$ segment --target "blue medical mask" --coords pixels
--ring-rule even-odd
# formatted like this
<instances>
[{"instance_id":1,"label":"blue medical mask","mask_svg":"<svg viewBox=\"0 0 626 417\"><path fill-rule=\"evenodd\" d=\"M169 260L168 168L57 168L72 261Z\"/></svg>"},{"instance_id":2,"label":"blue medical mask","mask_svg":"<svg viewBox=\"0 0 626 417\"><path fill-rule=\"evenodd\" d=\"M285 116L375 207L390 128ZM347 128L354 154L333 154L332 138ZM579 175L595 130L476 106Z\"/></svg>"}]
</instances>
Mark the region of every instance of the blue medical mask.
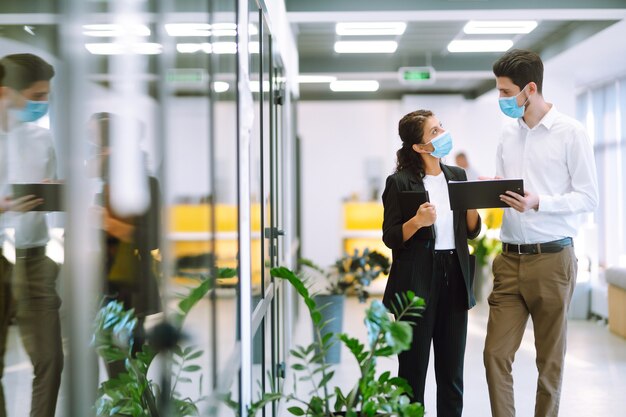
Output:
<instances>
[{"instance_id":1,"label":"blue medical mask","mask_svg":"<svg viewBox=\"0 0 626 417\"><path fill-rule=\"evenodd\" d=\"M434 157L438 158L442 158L448 155L452 149L453 145L452 137L449 132L445 132L430 141L434 149L430 154Z\"/></svg>"},{"instance_id":2,"label":"blue medical mask","mask_svg":"<svg viewBox=\"0 0 626 417\"><path fill-rule=\"evenodd\" d=\"M37 120L44 116L48 111L49 105L47 101L38 101L26 100L26 104L24 108L20 109L13 109L14 114L17 119L22 122L32 122Z\"/></svg>"},{"instance_id":3,"label":"blue medical mask","mask_svg":"<svg viewBox=\"0 0 626 417\"><path fill-rule=\"evenodd\" d=\"M516 95L511 97L505 97L499 98L499 105L502 112L507 116L514 118L519 118L523 116L525 109L525 105L528 101L528 97L522 106L518 106L517 102L517 98L524 90L526 86Z\"/></svg>"}]
</instances>

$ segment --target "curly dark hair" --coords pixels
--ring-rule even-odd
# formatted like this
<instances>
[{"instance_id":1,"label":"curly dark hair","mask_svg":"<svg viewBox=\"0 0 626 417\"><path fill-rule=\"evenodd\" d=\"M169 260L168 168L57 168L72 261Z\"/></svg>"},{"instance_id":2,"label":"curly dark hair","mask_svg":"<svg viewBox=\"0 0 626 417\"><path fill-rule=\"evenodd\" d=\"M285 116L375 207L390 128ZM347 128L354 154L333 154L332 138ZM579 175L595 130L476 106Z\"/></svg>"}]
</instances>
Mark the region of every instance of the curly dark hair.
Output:
<instances>
[{"instance_id":1,"label":"curly dark hair","mask_svg":"<svg viewBox=\"0 0 626 417\"><path fill-rule=\"evenodd\" d=\"M424 124L428 118L435 115L429 110L418 110L407 114L400 121L398 127L398 132L402 142L402 147L396 152L397 160L396 172L408 169L417 174L420 179L425 175L424 168L424 164L420 155L415 152L412 148L412 145L422 143L424 132Z\"/></svg>"}]
</instances>

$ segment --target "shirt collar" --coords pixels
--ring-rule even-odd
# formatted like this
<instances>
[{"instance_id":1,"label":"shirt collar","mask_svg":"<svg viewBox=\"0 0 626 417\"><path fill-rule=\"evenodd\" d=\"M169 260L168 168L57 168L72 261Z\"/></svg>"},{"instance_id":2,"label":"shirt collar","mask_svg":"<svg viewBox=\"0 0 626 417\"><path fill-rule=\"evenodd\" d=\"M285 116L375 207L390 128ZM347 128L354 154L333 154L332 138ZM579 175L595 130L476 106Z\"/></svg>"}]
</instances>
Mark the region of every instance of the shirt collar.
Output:
<instances>
[{"instance_id":1,"label":"shirt collar","mask_svg":"<svg viewBox=\"0 0 626 417\"><path fill-rule=\"evenodd\" d=\"M551 108L549 110L540 121L535 128L540 125L542 125L548 130L550 130L557 118L558 112L554 104L551 104ZM517 119L519 126L528 130L531 130L525 122L522 117Z\"/></svg>"}]
</instances>

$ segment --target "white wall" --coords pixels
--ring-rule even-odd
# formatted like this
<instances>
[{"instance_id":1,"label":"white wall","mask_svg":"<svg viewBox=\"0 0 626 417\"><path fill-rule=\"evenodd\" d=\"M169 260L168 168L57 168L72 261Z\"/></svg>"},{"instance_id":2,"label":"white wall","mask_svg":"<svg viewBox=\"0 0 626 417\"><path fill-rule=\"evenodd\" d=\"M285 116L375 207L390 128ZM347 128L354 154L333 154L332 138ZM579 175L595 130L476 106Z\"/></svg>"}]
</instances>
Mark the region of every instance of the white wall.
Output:
<instances>
[{"instance_id":1,"label":"white wall","mask_svg":"<svg viewBox=\"0 0 626 417\"><path fill-rule=\"evenodd\" d=\"M340 235L342 227L342 217L341 206L342 200L355 193L362 199L366 199L367 187L365 160L378 158L381 162L380 173L382 187L385 176L393 171L397 142L396 125L392 122L400 119L401 110L399 101L358 101L327 102L306 101L298 103L298 133L302 141L301 151L302 165L302 245L303 255L323 266L330 265L341 253Z\"/></svg>"}]
</instances>

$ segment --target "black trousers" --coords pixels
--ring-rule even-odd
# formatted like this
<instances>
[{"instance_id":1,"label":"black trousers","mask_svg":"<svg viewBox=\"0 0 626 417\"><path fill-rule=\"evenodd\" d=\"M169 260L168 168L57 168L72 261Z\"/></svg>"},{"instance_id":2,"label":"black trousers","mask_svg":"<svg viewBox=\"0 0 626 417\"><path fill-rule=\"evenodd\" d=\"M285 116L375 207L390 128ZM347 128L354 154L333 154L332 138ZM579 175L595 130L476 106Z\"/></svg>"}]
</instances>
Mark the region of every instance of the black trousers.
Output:
<instances>
[{"instance_id":1,"label":"black trousers","mask_svg":"<svg viewBox=\"0 0 626 417\"><path fill-rule=\"evenodd\" d=\"M399 376L405 378L413 389L414 400L423 404L426 376L428 367L431 343L434 351L434 366L437 385L437 417L458 417L462 416L463 400L463 372L467 330L467 294L456 251L435 251L433 274L428 304L413 328L413 339L411 349L399 354Z\"/></svg>"}]
</instances>

